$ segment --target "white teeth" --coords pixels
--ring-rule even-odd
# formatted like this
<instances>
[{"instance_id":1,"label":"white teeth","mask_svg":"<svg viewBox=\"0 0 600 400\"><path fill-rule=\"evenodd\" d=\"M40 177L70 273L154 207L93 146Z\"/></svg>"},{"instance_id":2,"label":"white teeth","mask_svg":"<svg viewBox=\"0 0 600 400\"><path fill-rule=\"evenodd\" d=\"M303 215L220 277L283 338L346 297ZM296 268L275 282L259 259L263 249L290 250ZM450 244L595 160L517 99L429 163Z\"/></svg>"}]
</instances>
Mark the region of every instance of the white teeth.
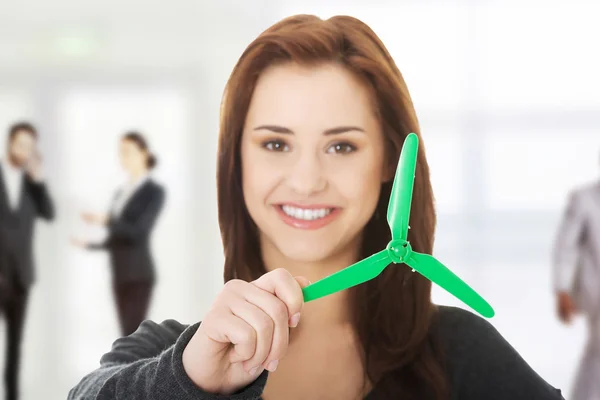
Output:
<instances>
[{"instance_id":1,"label":"white teeth","mask_svg":"<svg viewBox=\"0 0 600 400\"><path fill-rule=\"evenodd\" d=\"M306 209L298 208L286 205L281 208L287 215L293 217L297 219L308 220L314 220L318 219L323 218L329 214L333 210L328 208L318 209Z\"/></svg>"}]
</instances>

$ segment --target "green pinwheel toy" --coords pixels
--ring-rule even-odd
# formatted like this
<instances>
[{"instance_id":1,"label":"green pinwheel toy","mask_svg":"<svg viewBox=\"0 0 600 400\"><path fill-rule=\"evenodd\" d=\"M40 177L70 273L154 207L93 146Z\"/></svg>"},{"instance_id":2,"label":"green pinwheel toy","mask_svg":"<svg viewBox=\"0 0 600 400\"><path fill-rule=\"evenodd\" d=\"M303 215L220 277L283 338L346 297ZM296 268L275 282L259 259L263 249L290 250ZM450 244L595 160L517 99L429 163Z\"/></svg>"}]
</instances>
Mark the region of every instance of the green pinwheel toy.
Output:
<instances>
[{"instance_id":1,"label":"green pinwheel toy","mask_svg":"<svg viewBox=\"0 0 600 400\"><path fill-rule=\"evenodd\" d=\"M494 310L483 298L468 285L433 256L413 251L407 239L409 226L409 221L418 150L418 136L412 132L406 138L403 145L393 185L388 207L387 218L393 238L383 250L346 268L308 286L303 289L304 300L308 302L360 284L375 278L390 264L405 264L445 290L485 317L490 318L494 316Z\"/></svg>"}]
</instances>

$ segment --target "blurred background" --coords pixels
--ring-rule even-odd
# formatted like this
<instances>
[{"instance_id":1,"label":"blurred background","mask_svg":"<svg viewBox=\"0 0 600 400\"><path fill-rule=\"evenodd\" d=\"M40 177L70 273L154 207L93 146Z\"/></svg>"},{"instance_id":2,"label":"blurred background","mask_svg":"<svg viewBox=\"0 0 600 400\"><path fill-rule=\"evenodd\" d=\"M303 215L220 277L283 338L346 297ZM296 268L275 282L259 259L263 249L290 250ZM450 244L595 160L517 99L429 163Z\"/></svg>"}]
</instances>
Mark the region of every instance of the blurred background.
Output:
<instances>
[{"instance_id":1,"label":"blurred background","mask_svg":"<svg viewBox=\"0 0 600 400\"><path fill-rule=\"evenodd\" d=\"M90 0L18 1L0 0L0 133L16 120L30 119L38 126L47 179L57 206L57 220L52 224L39 223L35 241L39 277L32 291L24 341L22 383L24 399L62 399L84 374L94 369L119 333L106 254L79 251L68 243L71 235L102 235L79 222L79 211L105 212L122 177L118 161L118 138L128 128L143 131L160 162L154 176L168 188L167 203L152 237L159 277L149 317L160 321L171 317L189 324L201 319L222 284L222 253L216 214L215 168L219 105L225 81L242 50L263 30L281 18L299 12L327 17L337 14L350 14L368 23L384 41L404 75L416 105L431 169L439 218L435 254L485 296L498 311L492 322L540 375L568 395L585 339L584 320L565 327L556 318L551 282L550 250L569 189L597 177L600 172L599 60L594 53L600 33L597 17L600 5L587 0L552 1L434 0L372 1L210 0ZM465 307L436 287L434 301ZM4 349L4 335L0 336L0 349Z\"/></svg>"}]
</instances>

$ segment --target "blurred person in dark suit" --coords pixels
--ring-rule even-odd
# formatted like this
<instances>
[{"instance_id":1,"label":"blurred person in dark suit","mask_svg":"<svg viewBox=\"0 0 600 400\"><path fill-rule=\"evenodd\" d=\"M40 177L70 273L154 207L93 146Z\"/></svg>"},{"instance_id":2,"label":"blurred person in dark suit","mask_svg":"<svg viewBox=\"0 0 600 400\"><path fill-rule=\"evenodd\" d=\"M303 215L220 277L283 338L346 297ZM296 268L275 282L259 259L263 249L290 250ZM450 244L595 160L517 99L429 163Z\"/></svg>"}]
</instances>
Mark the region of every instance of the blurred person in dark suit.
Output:
<instances>
[{"instance_id":1,"label":"blurred person in dark suit","mask_svg":"<svg viewBox=\"0 0 600 400\"><path fill-rule=\"evenodd\" d=\"M73 244L92 250L107 250L110 255L113 283L113 288L122 335L127 336L135 331L142 321L146 318L156 278L155 265L150 248L150 241L152 230L165 202L165 189L150 177L150 171L156 166L156 158L149 150L147 142L143 136L135 131L125 134L120 142L120 157L121 163L128 176L128 181L117 191L108 214L82 213L82 217L87 223L107 226L109 236L101 243L92 243L73 238Z\"/></svg>"},{"instance_id":2,"label":"blurred person in dark suit","mask_svg":"<svg viewBox=\"0 0 600 400\"><path fill-rule=\"evenodd\" d=\"M588 323L588 339L585 351L576 376L572 400L583 400L600 399L600 328L600 180L591 183L573 190L570 194L559 228L553 250L553 273L554 287L557 298L557 312L561 321L568 324L578 312L584 315Z\"/></svg>"},{"instance_id":3,"label":"blurred person in dark suit","mask_svg":"<svg viewBox=\"0 0 600 400\"><path fill-rule=\"evenodd\" d=\"M5 370L6 399L13 400L18 399L18 393L22 338L25 324L27 306L30 289L35 279L35 266L33 252L33 240L36 217L53 220L55 213L54 206L43 178L41 157L37 149L38 133L32 124L25 122L13 124L9 129L6 158L0 161L0 309L6 320L7 332Z\"/></svg>"}]
</instances>

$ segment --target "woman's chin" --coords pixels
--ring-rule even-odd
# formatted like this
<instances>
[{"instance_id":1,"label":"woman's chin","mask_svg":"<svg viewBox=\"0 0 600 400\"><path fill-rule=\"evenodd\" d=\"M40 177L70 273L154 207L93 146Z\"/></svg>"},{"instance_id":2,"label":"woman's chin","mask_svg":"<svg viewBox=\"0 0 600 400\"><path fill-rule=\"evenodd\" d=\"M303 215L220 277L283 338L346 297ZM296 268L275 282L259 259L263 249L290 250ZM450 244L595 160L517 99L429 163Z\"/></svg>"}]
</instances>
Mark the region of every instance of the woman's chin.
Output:
<instances>
[{"instance_id":1,"label":"woman's chin","mask_svg":"<svg viewBox=\"0 0 600 400\"><path fill-rule=\"evenodd\" d=\"M320 242L322 243L290 243L279 246L279 249L283 256L291 262L296 264L320 264L327 263L334 258L339 252L336 246L327 244Z\"/></svg>"},{"instance_id":2,"label":"woman's chin","mask_svg":"<svg viewBox=\"0 0 600 400\"><path fill-rule=\"evenodd\" d=\"M291 251L284 253L285 257L294 263L301 264L316 264L325 262L329 258L327 253L320 254L313 252L312 253Z\"/></svg>"}]
</instances>

